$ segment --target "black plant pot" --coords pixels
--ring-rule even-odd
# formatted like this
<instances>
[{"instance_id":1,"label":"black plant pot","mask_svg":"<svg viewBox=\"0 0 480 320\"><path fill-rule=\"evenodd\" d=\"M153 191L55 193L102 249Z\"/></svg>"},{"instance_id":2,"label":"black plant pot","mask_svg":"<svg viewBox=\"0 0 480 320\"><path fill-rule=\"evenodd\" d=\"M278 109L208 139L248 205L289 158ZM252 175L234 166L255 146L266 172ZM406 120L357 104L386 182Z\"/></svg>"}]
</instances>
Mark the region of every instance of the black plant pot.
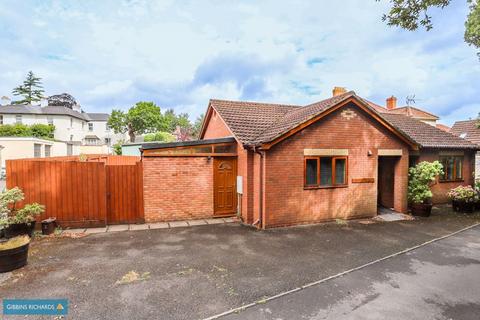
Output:
<instances>
[{"instance_id":1,"label":"black plant pot","mask_svg":"<svg viewBox=\"0 0 480 320\"><path fill-rule=\"evenodd\" d=\"M460 210L461 203L459 201L453 200L452 201L452 208L455 212L459 212Z\"/></svg>"},{"instance_id":2,"label":"black plant pot","mask_svg":"<svg viewBox=\"0 0 480 320\"><path fill-rule=\"evenodd\" d=\"M432 208L432 204L418 203L413 203L411 206L411 212L414 216L429 217L431 213Z\"/></svg>"},{"instance_id":3,"label":"black plant pot","mask_svg":"<svg viewBox=\"0 0 480 320\"><path fill-rule=\"evenodd\" d=\"M11 238L12 238L16 236L23 235L28 235L32 237L36 222L37 221L35 221L28 223L24 223L12 224L7 227L4 230L6 239Z\"/></svg>"},{"instance_id":4,"label":"black plant pot","mask_svg":"<svg viewBox=\"0 0 480 320\"><path fill-rule=\"evenodd\" d=\"M22 267L26 265L28 256L29 243L24 245L16 248L5 250L0 250L0 273L11 271Z\"/></svg>"},{"instance_id":5,"label":"black plant pot","mask_svg":"<svg viewBox=\"0 0 480 320\"><path fill-rule=\"evenodd\" d=\"M465 213L472 213L474 212L475 204L474 202L467 202L469 203L462 202L459 207L459 211Z\"/></svg>"},{"instance_id":6,"label":"black plant pot","mask_svg":"<svg viewBox=\"0 0 480 320\"><path fill-rule=\"evenodd\" d=\"M56 219L54 218L51 218L44 220L41 222L42 232L43 235L48 235L52 234L55 230L57 224L56 223Z\"/></svg>"}]
</instances>

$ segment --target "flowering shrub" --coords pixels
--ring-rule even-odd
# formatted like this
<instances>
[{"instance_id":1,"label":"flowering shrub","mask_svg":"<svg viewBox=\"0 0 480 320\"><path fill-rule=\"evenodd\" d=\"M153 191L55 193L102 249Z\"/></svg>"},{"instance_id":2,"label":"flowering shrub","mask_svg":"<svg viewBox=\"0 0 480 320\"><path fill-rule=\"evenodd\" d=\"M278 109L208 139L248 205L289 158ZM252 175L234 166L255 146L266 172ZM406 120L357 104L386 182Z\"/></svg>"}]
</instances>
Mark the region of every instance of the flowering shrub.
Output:
<instances>
[{"instance_id":1,"label":"flowering shrub","mask_svg":"<svg viewBox=\"0 0 480 320\"><path fill-rule=\"evenodd\" d=\"M468 203L472 203L478 200L478 194L477 192L473 187L469 185L470 186L459 186L455 188L450 190L447 194L448 197L453 201Z\"/></svg>"},{"instance_id":2,"label":"flowering shrub","mask_svg":"<svg viewBox=\"0 0 480 320\"><path fill-rule=\"evenodd\" d=\"M21 189L17 187L10 189L5 191L0 194L0 226L7 226L11 224L24 223L29 223L35 220L35 216L40 215L44 210L44 206L37 203L27 204L21 209L16 209L17 202L24 200L24 195Z\"/></svg>"},{"instance_id":3,"label":"flowering shrub","mask_svg":"<svg viewBox=\"0 0 480 320\"><path fill-rule=\"evenodd\" d=\"M430 187L435 180L437 176L443 174L443 168L442 164L438 161L431 162L423 161L416 165L416 166L409 169L408 197L409 202L416 204L424 203L432 197L432 193Z\"/></svg>"}]
</instances>

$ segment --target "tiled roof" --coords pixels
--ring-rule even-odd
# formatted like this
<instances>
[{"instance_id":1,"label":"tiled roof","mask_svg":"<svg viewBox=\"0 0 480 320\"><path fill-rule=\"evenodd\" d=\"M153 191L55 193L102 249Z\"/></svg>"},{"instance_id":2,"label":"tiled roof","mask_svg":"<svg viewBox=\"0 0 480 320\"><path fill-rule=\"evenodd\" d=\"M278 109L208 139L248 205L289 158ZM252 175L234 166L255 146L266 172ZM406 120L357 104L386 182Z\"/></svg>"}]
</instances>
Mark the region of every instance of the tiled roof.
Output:
<instances>
[{"instance_id":1,"label":"tiled roof","mask_svg":"<svg viewBox=\"0 0 480 320\"><path fill-rule=\"evenodd\" d=\"M63 106L50 106L42 107L38 105L7 105L3 106L0 106L0 114L33 114L56 115L65 115L88 121L104 121L108 120L109 115L104 113L82 113Z\"/></svg>"},{"instance_id":2,"label":"tiled roof","mask_svg":"<svg viewBox=\"0 0 480 320\"><path fill-rule=\"evenodd\" d=\"M436 127L446 132L450 132L451 130L451 128L446 125L439 123L438 124L437 122Z\"/></svg>"},{"instance_id":3,"label":"tiled roof","mask_svg":"<svg viewBox=\"0 0 480 320\"><path fill-rule=\"evenodd\" d=\"M239 141L245 145L255 146L270 142L281 136L305 122L319 115L327 110L352 97L356 98L367 106L375 113L389 123L408 139L422 147L447 148L478 148L478 146L428 124L401 114L393 114L382 112L383 108L358 96L351 91L340 95L320 101L306 106L302 106L235 101L215 100L210 100L210 106L217 111Z\"/></svg>"},{"instance_id":4,"label":"tiled roof","mask_svg":"<svg viewBox=\"0 0 480 320\"><path fill-rule=\"evenodd\" d=\"M415 118L419 119L430 120L437 120L440 118L439 117L423 110L410 106L403 106L405 107L401 107L395 108L390 110L386 109L386 112L392 114L401 114Z\"/></svg>"},{"instance_id":5,"label":"tiled roof","mask_svg":"<svg viewBox=\"0 0 480 320\"><path fill-rule=\"evenodd\" d=\"M271 126L277 121L283 118L284 115L290 111L297 109L299 106L263 103L251 102L243 102L220 100L210 100L210 105L218 112L234 134L243 144L250 145L254 145L259 135Z\"/></svg>"},{"instance_id":6,"label":"tiled roof","mask_svg":"<svg viewBox=\"0 0 480 320\"><path fill-rule=\"evenodd\" d=\"M85 115L90 119L88 120L95 121L108 121L109 117L109 114L107 113L86 113Z\"/></svg>"},{"instance_id":7,"label":"tiled roof","mask_svg":"<svg viewBox=\"0 0 480 320\"><path fill-rule=\"evenodd\" d=\"M343 94L302 107L293 109L288 112L281 118L276 121L263 132L254 140L256 144L263 143L271 141L280 136L284 133L296 127L300 124L318 115L329 108L355 95L354 91L350 91Z\"/></svg>"},{"instance_id":8,"label":"tiled roof","mask_svg":"<svg viewBox=\"0 0 480 320\"><path fill-rule=\"evenodd\" d=\"M400 131L404 133L423 148L451 148L472 149L476 149L480 148L479 146L459 137L428 124L401 114L382 114L383 117L391 124Z\"/></svg>"},{"instance_id":9,"label":"tiled roof","mask_svg":"<svg viewBox=\"0 0 480 320\"><path fill-rule=\"evenodd\" d=\"M468 140L474 143L480 144L480 128L477 126L479 122L478 120L468 120L464 121L460 121L456 122L455 123L451 129L451 132L456 135L464 137L464 139Z\"/></svg>"}]
</instances>

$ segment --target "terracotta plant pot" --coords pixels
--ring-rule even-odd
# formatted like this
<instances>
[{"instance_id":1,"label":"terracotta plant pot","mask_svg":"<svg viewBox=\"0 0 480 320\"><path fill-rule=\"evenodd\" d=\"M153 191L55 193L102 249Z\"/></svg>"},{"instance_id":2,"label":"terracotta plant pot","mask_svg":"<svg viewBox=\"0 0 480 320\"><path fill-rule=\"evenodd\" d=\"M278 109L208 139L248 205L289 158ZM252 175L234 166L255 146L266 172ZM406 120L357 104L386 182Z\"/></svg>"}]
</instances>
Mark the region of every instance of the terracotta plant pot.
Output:
<instances>
[{"instance_id":1,"label":"terracotta plant pot","mask_svg":"<svg viewBox=\"0 0 480 320\"><path fill-rule=\"evenodd\" d=\"M412 215L417 216L425 217L429 217L431 213L432 208L432 204L418 203L413 203L411 206L411 211Z\"/></svg>"},{"instance_id":2,"label":"terracotta plant pot","mask_svg":"<svg viewBox=\"0 0 480 320\"><path fill-rule=\"evenodd\" d=\"M21 235L28 235L32 237L36 222L37 221L32 221L34 222L26 223L12 224L5 228L4 231L6 239Z\"/></svg>"},{"instance_id":3,"label":"terracotta plant pot","mask_svg":"<svg viewBox=\"0 0 480 320\"><path fill-rule=\"evenodd\" d=\"M29 243L22 245L22 246L10 249L4 250L0 250L0 273L11 271L22 267L26 265L28 256Z\"/></svg>"}]
</instances>

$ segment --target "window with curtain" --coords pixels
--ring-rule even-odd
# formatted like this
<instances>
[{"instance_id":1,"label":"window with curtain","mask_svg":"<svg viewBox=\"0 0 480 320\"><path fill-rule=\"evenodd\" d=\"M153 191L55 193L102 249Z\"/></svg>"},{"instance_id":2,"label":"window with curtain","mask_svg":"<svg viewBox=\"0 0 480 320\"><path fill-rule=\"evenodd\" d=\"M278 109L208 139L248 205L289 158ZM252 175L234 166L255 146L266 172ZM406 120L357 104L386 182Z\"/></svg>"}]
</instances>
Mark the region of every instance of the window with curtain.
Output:
<instances>
[{"instance_id":1,"label":"window with curtain","mask_svg":"<svg viewBox=\"0 0 480 320\"><path fill-rule=\"evenodd\" d=\"M332 187L347 186L347 157L305 157L305 187L310 188Z\"/></svg>"},{"instance_id":2,"label":"window with curtain","mask_svg":"<svg viewBox=\"0 0 480 320\"><path fill-rule=\"evenodd\" d=\"M440 181L456 181L463 180L463 156L441 156L440 159L441 164L442 162L444 174L440 177Z\"/></svg>"}]
</instances>

